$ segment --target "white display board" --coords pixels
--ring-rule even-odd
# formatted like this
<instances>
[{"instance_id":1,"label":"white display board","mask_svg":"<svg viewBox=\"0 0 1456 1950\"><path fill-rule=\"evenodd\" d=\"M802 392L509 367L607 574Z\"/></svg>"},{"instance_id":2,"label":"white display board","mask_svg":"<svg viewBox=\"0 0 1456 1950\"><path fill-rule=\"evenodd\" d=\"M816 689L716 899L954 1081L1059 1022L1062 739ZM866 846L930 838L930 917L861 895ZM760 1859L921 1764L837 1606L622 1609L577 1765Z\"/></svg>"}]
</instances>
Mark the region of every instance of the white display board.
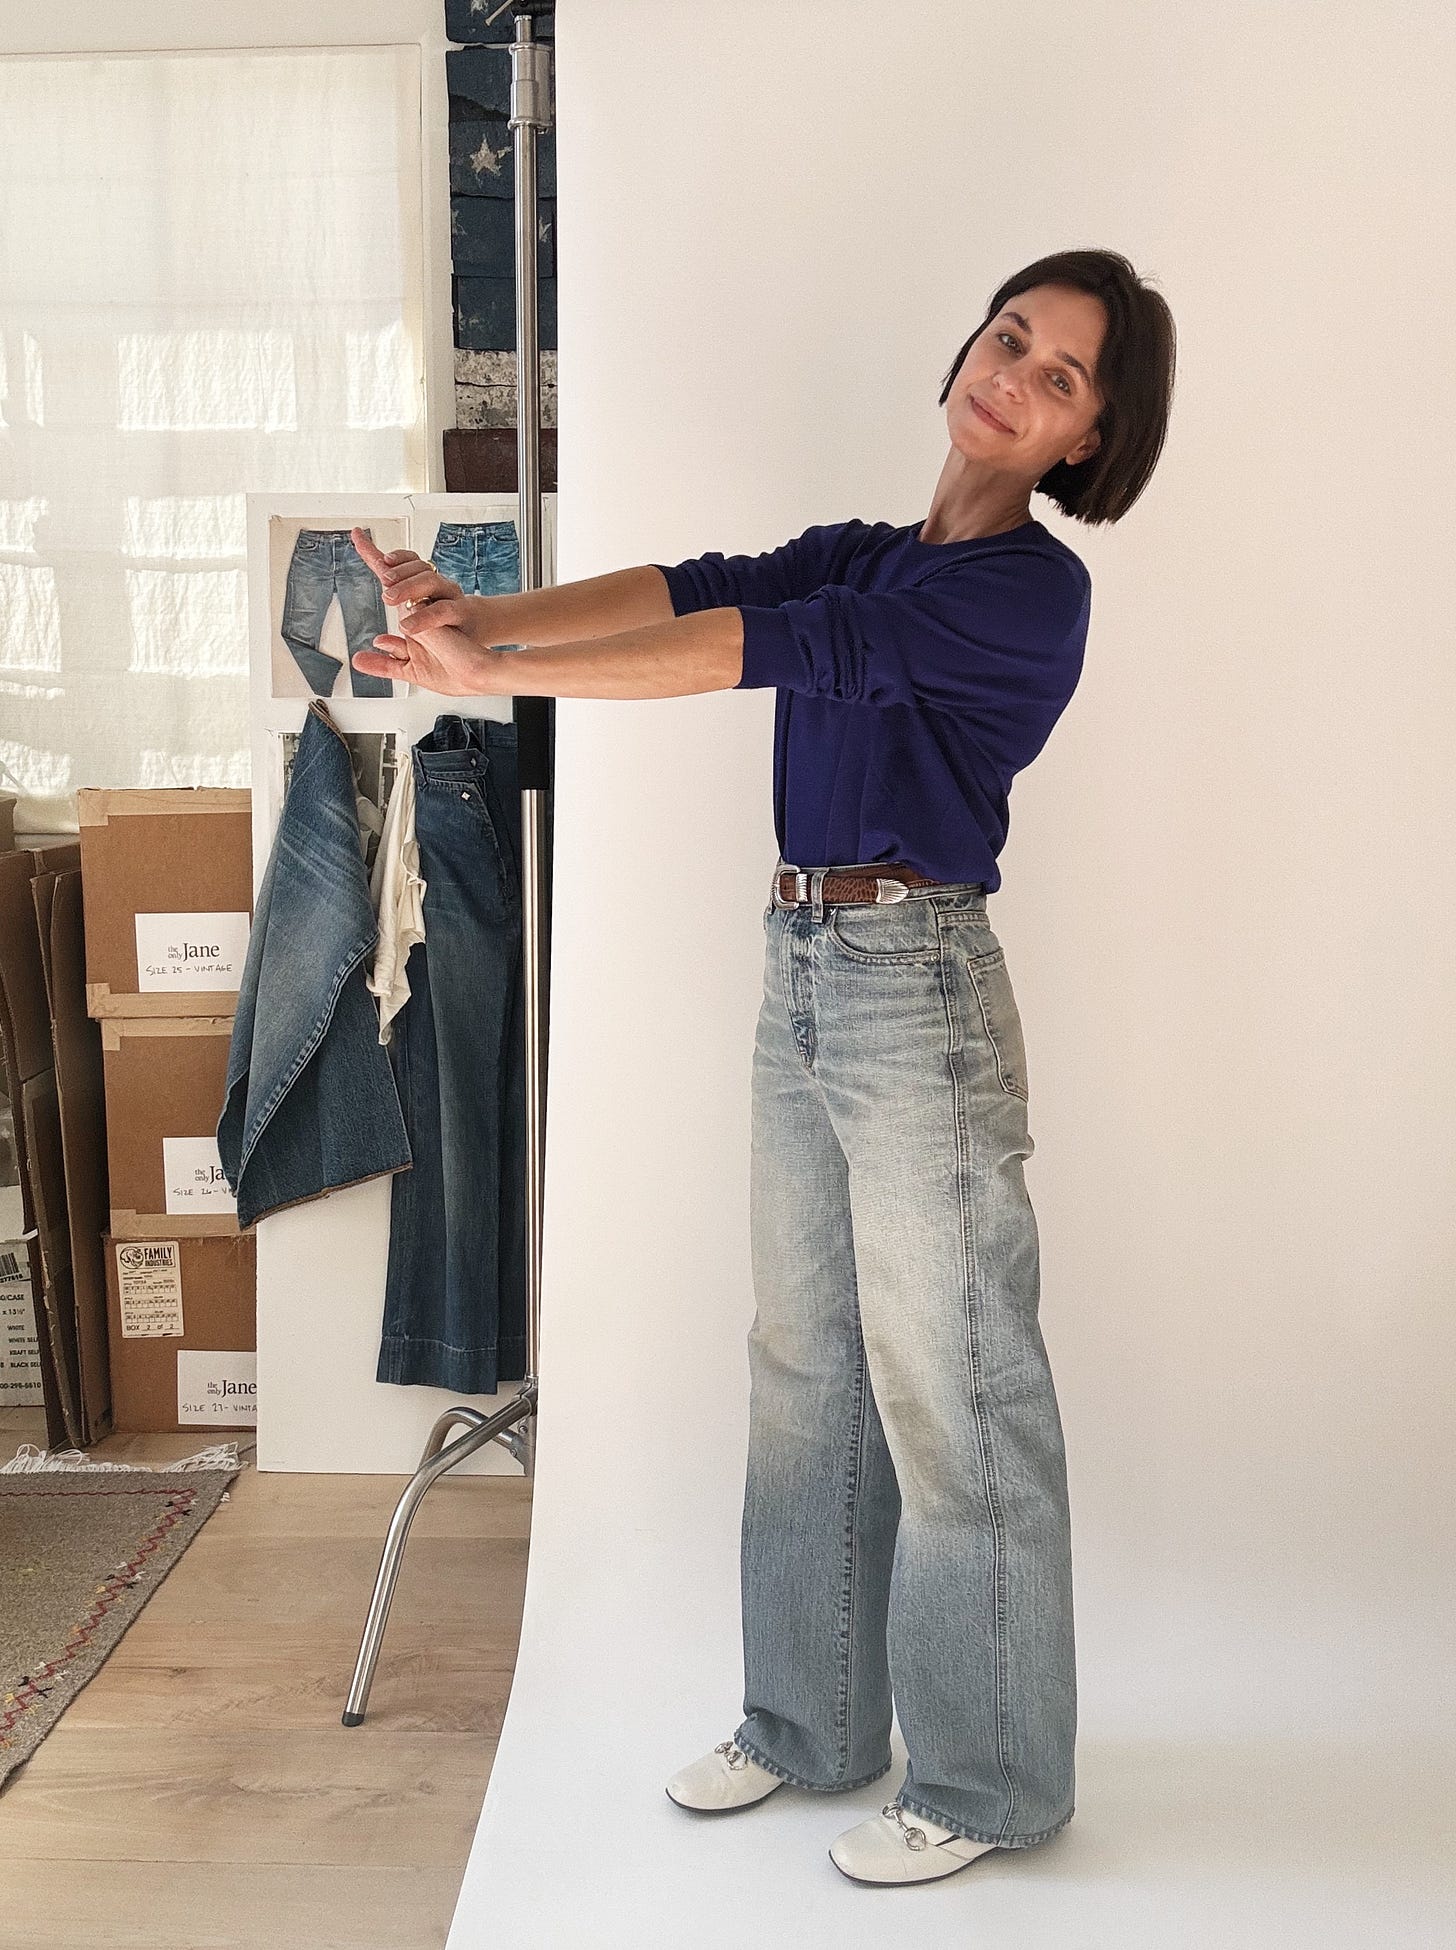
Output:
<instances>
[{"instance_id":1,"label":"white display board","mask_svg":"<svg viewBox=\"0 0 1456 1950\"><path fill-rule=\"evenodd\" d=\"M826 1857L829 1840L895 1792L902 1770L843 1798L782 1791L740 1815L691 1817L662 1785L740 1720L737 1555L747 1410L749 1082L770 868L772 694L560 703L538 1471L521 1651L448 1949L792 1950L1435 1950L1452 1936L1453 1575L1456 953L1449 782L1456 679L1445 537L1422 516L1448 477L1456 417L1445 354L1456 309L1448 8L1245 4L1183 10L1052 0L1027 8L626 0L558 9L562 577L779 544L814 522L922 518L947 453L940 379L1001 279L1051 249L1106 244L1157 279L1178 320L1183 361L1169 447L1144 500L1114 529L1082 530L1035 497L1032 508L1088 561L1095 589L1084 684L1042 756L1018 782L992 919L1014 969L1030 1055L1044 1327L1067 1433L1076 1580L1080 1712L1076 1817L1058 1837L915 1890L856 1887Z\"/></svg>"},{"instance_id":2,"label":"white display board","mask_svg":"<svg viewBox=\"0 0 1456 1950\"><path fill-rule=\"evenodd\" d=\"M434 1419L458 1399L489 1409L513 1398L519 1384L503 1381L496 1395L470 1397L426 1386L379 1383L376 1377L387 1267L391 1179L385 1176L264 1218L257 1225L258 1309L258 1467L266 1471L412 1473ZM429 560L440 523L519 522L516 494L248 495L249 620L252 723L254 886L261 886L284 796L283 734L299 732L308 710L307 693L280 696L278 642L290 548L299 529L340 530L369 525L387 548L409 547ZM325 701L341 732L384 731L394 736L399 757L445 713L511 721L510 697L443 698L398 684L390 698L356 698L347 689L345 628L337 599L325 613L318 647L341 662L337 691ZM500 1444L491 1444L459 1467L463 1472L519 1475L519 1466ZM542 582L555 580L556 495L548 494L542 504Z\"/></svg>"}]
</instances>

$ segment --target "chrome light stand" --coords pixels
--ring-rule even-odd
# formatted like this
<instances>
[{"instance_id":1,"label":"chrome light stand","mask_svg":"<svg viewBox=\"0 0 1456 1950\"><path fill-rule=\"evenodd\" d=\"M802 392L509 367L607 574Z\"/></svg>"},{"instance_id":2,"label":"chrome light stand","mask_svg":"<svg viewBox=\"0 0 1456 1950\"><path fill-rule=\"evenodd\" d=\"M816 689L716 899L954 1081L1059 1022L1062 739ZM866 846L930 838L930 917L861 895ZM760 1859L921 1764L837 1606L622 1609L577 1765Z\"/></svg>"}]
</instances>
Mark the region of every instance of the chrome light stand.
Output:
<instances>
[{"instance_id":1,"label":"chrome light stand","mask_svg":"<svg viewBox=\"0 0 1456 1950\"><path fill-rule=\"evenodd\" d=\"M419 1466L400 1498L388 1530L344 1715L345 1726L362 1724L410 1524L426 1492L441 1475L492 1441L499 1441L522 1466L526 1479L534 1478L540 1304L544 1145L544 901L543 814L549 779L549 699L518 697L513 700L522 819L522 941L525 1028L527 1372L513 1401L489 1416L468 1405L454 1405L440 1414L428 1436ZM533 39L533 17L552 11L555 0L507 0L488 17L487 25L510 7L516 16L511 55L510 123L513 141L516 290L518 484L521 590L541 587L542 559L537 213L537 136L552 126L550 47ZM458 1425L467 1431L446 1446L446 1433Z\"/></svg>"}]
</instances>

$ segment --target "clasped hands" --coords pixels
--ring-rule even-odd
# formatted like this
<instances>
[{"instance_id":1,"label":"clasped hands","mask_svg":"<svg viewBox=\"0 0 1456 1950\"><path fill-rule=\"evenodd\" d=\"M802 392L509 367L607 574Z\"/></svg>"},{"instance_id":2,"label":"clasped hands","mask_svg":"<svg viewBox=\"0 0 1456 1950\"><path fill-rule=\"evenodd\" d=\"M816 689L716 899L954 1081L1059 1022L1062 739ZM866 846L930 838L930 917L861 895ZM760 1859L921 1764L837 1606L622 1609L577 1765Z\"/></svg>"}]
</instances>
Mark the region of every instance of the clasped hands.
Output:
<instances>
[{"instance_id":1,"label":"clasped hands","mask_svg":"<svg viewBox=\"0 0 1456 1950\"><path fill-rule=\"evenodd\" d=\"M434 694L464 696L492 694L492 675L504 653L494 650L478 636L490 597L470 597L411 549L381 552L360 527L350 529L353 546L379 580L384 601L399 612L399 633L373 637L375 648L354 653L353 666L368 674L417 685Z\"/></svg>"}]
</instances>

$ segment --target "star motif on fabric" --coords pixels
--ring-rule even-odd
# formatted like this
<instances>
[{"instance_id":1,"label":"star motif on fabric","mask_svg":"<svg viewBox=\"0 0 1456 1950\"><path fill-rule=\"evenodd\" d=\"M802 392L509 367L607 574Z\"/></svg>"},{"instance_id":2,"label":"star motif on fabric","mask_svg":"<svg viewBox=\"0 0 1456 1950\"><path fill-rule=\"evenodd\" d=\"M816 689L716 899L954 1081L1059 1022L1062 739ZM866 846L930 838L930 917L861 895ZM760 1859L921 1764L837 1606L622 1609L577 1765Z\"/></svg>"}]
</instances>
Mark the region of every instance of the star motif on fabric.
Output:
<instances>
[{"instance_id":1,"label":"star motif on fabric","mask_svg":"<svg viewBox=\"0 0 1456 1950\"><path fill-rule=\"evenodd\" d=\"M501 173L503 161L509 152L508 145L497 150L493 148L488 135L483 138L480 146L469 158L470 165L477 175L488 174L498 177Z\"/></svg>"}]
</instances>

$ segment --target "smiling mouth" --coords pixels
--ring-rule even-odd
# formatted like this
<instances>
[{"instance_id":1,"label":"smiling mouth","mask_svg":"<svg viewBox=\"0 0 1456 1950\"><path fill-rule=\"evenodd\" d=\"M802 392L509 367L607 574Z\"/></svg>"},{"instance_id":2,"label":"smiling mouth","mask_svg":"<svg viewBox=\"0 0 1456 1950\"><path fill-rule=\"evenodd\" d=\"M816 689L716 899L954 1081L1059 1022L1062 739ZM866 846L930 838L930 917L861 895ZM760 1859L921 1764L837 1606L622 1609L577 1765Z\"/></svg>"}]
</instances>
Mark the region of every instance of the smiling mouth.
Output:
<instances>
[{"instance_id":1,"label":"smiling mouth","mask_svg":"<svg viewBox=\"0 0 1456 1950\"><path fill-rule=\"evenodd\" d=\"M986 422L999 430L1010 432L1013 431L989 409L985 407L973 394L971 398L971 406Z\"/></svg>"}]
</instances>

